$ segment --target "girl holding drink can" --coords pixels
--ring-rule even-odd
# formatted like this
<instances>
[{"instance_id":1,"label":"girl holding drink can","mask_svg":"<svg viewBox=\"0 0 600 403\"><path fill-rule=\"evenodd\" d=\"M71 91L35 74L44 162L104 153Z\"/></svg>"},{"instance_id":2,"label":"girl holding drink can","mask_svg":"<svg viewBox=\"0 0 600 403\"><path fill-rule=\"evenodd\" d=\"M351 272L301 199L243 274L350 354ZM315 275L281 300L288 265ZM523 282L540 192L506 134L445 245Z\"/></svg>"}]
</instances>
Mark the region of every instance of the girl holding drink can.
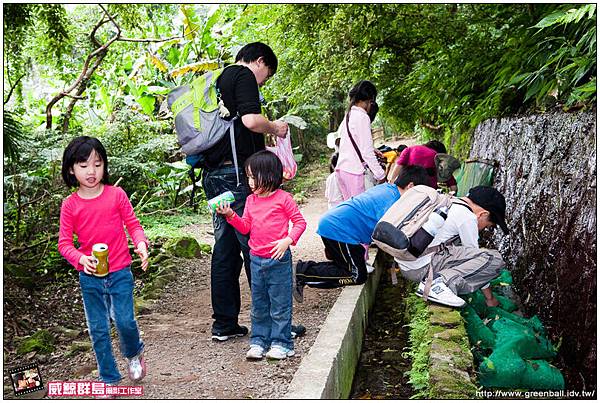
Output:
<instances>
[{"instance_id":1,"label":"girl holding drink can","mask_svg":"<svg viewBox=\"0 0 600 403\"><path fill-rule=\"evenodd\" d=\"M98 139L82 135L71 141L64 151L62 165L62 176L67 186L79 188L64 200L61 207L58 250L78 271L86 318L101 380L108 384L115 384L122 380L112 351L109 316L113 317L119 336L121 351L128 360L129 378L137 382L146 375L146 367L143 355L144 347L134 315L133 300L133 276L130 269L131 261L124 225L136 245L135 253L141 257L141 267L145 271L148 265L148 254L147 239L125 192L121 188L109 185L107 152ZM75 233L80 247L76 248L72 242ZM109 270L104 274L100 269Z\"/></svg>"},{"instance_id":2,"label":"girl holding drink can","mask_svg":"<svg viewBox=\"0 0 600 403\"><path fill-rule=\"evenodd\" d=\"M247 198L243 215L239 217L231 207L228 200L220 200L216 212L225 216L227 221L242 234L250 234L249 240L251 268L251 284L252 306L251 317L252 333L246 359L257 360L266 357L270 359L283 359L295 355L291 334L292 312L292 259L290 245L295 245L306 228L306 223L291 195L280 188L283 180L283 168L280 160L272 151L262 150L247 158L245 165L249 186L253 194ZM291 231L289 227L290 221L292 225Z\"/></svg>"}]
</instances>

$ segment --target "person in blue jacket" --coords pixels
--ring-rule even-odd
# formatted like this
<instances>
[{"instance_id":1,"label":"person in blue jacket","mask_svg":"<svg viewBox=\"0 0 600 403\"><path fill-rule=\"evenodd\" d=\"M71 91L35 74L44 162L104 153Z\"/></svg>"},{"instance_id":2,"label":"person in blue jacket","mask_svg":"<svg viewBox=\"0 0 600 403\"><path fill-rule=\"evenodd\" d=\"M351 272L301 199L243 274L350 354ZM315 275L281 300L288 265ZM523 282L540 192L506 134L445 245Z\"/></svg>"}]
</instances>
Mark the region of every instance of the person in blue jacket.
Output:
<instances>
[{"instance_id":1,"label":"person in blue jacket","mask_svg":"<svg viewBox=\"0 0 600 403\"><path fill-rule=\"evenodd\" d=\"M377 223L385 213L401 196L403 192L416 185L430 185L430 179L425 169L419 166L410 166L404 169L393 184L387 183L381 184L353 197L328 211L320 219L317 232L321 237L324 244L326 257L331 260L325 262L303 261L299 260L296 266L296 285L294 289L294 298L301 303L303 299L303 289L305 285L318 288L333 288L346 285L361 284L367 280L367 265L365 259L365 249L363 245L371 244L371 236Z\"/></svg>"}]
</instances>

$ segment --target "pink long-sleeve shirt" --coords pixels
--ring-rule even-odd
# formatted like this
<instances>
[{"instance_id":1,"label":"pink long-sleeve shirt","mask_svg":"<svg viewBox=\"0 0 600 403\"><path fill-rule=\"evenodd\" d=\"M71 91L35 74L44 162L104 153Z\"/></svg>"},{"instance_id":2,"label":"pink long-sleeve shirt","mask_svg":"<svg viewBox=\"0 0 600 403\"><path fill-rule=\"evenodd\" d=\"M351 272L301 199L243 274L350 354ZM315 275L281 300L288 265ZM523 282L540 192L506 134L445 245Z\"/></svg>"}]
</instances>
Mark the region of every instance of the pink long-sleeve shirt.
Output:
<instances>
[{"instance_id":1,"label":"pink long-sleeve shirt","mask_svg":"<svg viewBox=\"0 0 600 403\"><path fill-rule=\"evenodd\" d=\"M424 145L416 145L404 149L400 155L396 160L396 164L404 166L416 165L424 168L431 172L435 172L436 167L435 160L436 151ZM435 174L430 176L431 179L430 186L436 189L438 188L437 181L437 177ZM447 183L449 187L457 185L453 176Z\"/></svg>"},{"instance_id":2,"label":"pink long-sleeve shirt","mask_svg":"<svg viewBox=\"0 0 600 403\"><path fill-rule=\"evenodd\" d=\"M306 222L291 195L283 190L279 189L267 197L260 197L255 194L250 195L246 200L243 216L239 217L235 212L227 221L242 234L250 233L249 245L250 251L253 255L265 258L271 258L271 249L275 246L270 243L289 236L295 245L306 228ZM292 224L291 231L289 227L290 220Z\"/></svg>"},{"instance_id":3,"label":"pink long-sleeve shirt","mask_svg":"<svg viewBox=\"0 0 600 403\"><path fill-rule=\"evenodd\" d=\"M362 155L363 159L374 175L375 179L380 180L385 177L385 172L379 164L375 155L371 130L371 124L369 116L364 109L356 106L351 106L350 115L348 125L353 138ZM345 117L339 128L341 134L338 161L335 168L353 174L363 174L364 168L348 135Z\"/></svg>"},{"instance_id":4,"label":"pink long-sleeve shirt","mask_svg":"<svg viewBox=\"0 0 600 403\"><path fill-rule=\"evenodd\" d=\"M58 249L62 256L80 272L84 269L79 263L81 256L91 256L92 246L97 243L104 243L108 245L109 253L108 258L109 272L114 272L122 269L130 265L132 260L129 251L127 237L124 230L124 224L135 245L142 241L147 242L144 232L129 200L123 189L105 184L102 193L93 199L83 199L76 192L67 197L63 202L61 207ZM73 234L77 235L77 240L80 245L79 249L74 247Z\"/></svg>"}]
</instances>

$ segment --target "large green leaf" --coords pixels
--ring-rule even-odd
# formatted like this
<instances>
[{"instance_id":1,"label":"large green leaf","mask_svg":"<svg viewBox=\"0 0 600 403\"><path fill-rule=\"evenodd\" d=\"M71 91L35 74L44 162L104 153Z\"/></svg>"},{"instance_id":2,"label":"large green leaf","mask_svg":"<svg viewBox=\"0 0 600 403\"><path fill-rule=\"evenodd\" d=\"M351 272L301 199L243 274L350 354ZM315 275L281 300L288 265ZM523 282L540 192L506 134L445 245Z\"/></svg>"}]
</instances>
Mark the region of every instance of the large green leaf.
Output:
<instances>
[{"instance_id":1,"label":"large green leaf","mask_svg":"<svg viewBox=\"0 0 600 403\"><path fill-rule=\"evenodd\" d=\"M19 158L21 145L25 139L25 133L22 124L12 112L5 110L3 112L3 139L4 155L10 159L8 160L16 160Z\"/></svg>"},{"instance_id":2,"label":"large green leaf","mask_svg":"<svg viewBox=\"0 0 600 403\"><path fill-rule=\"evenodd\" d=\"M136 100L142 107L143 112L146 114L150 115L154 112L155 102L155 98L154 96L145 94L140 97L136 98Z\"/></svg>"}]
</instances>

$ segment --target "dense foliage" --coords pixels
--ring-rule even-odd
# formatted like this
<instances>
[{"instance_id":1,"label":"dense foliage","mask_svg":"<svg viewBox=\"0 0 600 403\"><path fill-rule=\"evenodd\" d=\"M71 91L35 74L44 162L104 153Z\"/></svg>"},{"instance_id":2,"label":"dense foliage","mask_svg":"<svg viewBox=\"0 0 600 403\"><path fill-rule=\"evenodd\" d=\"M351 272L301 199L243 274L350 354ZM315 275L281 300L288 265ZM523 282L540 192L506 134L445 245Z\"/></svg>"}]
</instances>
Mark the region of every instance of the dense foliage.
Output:
<instances>
[{"instance_id":1,"label":"dense foliage","mask_svg":"<svg viewBox=\"0 0 600 403\"><path fill-rule=\"evenodd\" d=\"M262 90L268 102L266 112L271 119L289 113L303 117L309 124L305 130L293 130L293 142L308 159L320 158L326 132L336 129L347 106L347 90L360 79L370 79L379 87L381 112L376 122L389 134L401 133L444 140L454 153L463 157L468 150L471 130L486 118L536 109L543 110L559 106L568 109L588 107L596 101L596 6L592 4L292 4L212 5L138 4L75 4L3 4L4 22L4 262L34 267L39 272L55 271L62 259L55 254L60 202L69 191L60 181L60 159L64 146L77 134L97 135L108 148L112 178L127 190L139 215L174 211L185 202L191 185L175 141L171 119L164 102L169 89L190 81L194 75L230 62L243 44L259 40L271 45L280 59L277 73Z\"/></svg>"}]
</instances>

